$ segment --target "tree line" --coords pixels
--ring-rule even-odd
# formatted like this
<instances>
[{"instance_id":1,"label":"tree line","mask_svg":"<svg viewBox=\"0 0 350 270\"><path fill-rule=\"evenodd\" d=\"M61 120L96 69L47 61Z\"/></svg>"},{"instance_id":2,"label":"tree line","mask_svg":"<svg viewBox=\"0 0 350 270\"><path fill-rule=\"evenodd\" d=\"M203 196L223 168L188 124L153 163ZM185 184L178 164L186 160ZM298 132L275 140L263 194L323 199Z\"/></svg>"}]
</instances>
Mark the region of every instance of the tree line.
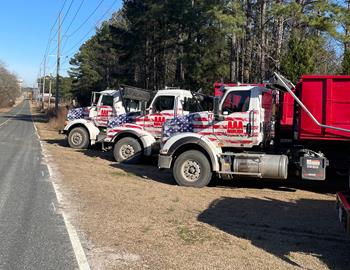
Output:
<instances>
[{"instance_id":1,"label":"tree line","mask_svg":"<svg viewBox=\"0 0 350 270\"><path fill-rule=\"evenodd\" d=\"M274 71L280 72L295 82L304 74L316 73L323 74L350 74L350 20L349 1L335 0L168 0L124 0L122 8L115 13L97 29L96 34L83 44L70 61L72 66L69 72L71 82L70 89L65 93L81 100L88 101L91 91L98 91L108 88L116 88L120 84L128 84L152 90L159 89L165 86L178 86L196 91L201 88L210 93L214 81L252 83L258 83L270 77Z\"/></svg>"},{"instance_id":2,"label":"tree line","mask_svg":"<svg viewBox=\"0 0 350 270\"><path fill-rule=\"evenodd\" d=\"M4 107L8 107L14 105L17 97L19 97L20 93L20 88L17 77L13 74L7 70L4 64L0 63L0 108Z\"/></svg>"}]
</instances>

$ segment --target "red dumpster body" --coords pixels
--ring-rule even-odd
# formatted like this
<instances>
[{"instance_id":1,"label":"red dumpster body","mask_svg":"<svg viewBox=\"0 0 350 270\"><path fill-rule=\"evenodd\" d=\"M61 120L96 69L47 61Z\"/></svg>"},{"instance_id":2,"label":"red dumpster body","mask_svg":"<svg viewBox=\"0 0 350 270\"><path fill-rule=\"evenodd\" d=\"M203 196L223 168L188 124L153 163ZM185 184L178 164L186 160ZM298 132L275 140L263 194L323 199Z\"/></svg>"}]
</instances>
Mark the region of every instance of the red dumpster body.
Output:
<instances>
[{"instance_id":1,"label":"red dumpster body","mask_svg":"<svg viewBox=\"0 0 350 270\"><path fill-rule=\"evenodd\" d=\"M350 129L350 76L320 75L304 75L298 83L296 89L296 93L299 98L319 122L322 124L341 128ZM303 109L299 107L294 114L296 121L297 140L335 140L346 141L350 140L350 133L327 128L320 128Z\"/></svg>"}]
</instances>

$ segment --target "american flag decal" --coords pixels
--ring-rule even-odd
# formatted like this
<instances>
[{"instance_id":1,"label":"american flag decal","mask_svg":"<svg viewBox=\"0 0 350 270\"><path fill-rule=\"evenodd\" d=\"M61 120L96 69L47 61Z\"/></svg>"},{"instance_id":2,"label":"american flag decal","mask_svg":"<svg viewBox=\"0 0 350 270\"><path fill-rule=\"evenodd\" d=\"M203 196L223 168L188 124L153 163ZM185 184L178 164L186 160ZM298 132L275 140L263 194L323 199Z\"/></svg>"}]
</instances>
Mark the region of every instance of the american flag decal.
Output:
<instances>
[{"instance_id":1,"label":"american flag decal","mask_svg":"<svg viewBox=\"0 0 350 270\"><path fill-rule=\"evenodd\" d=\"M118 127L122 125L127 123L131 123L135 120L133 116L132 118L132 115L125 113L127 114L122 114L114 117L110 119L107 123L107 127L109 128L113 128Z\"/></svg>"},{"instance_id":2,"label":"american flag decal","mask_svg":"<svg viewBox=\"0 0 350 270\"><path fill-rule=\"evenodd\" d=\"M70 109L68 112L67 117L68 121L70 121L78 119L85 119L89 118L89 109L86 107L80 107L82 108L78 108Z\"/></svg>"},{"instance_id":3,"label":"american flag decal","mask_svg":"<svg viewBox=\"0 0 350 270\"><path fill-rule=\"evenodd\" d=\"M175 134L185 132L193 132L194 130L194 125L193 121L195 117L195 114L188 114L188 115L176 117L177 118L170 119L166 121L163 127L163 140L165 140Z\"/></svg>"}]
</instances>

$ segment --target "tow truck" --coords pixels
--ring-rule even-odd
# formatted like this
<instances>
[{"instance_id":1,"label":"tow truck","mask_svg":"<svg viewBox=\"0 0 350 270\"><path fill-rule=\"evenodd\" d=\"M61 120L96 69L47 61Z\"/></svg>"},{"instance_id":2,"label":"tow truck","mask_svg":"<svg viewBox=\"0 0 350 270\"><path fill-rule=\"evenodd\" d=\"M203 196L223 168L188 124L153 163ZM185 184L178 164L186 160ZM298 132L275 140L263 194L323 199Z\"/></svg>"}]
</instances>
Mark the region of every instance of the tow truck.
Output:
<instances>
[{"instance_id":1,"label":"tow truck","mask_svg":"<svg viewBox=\"0 0 350 270\"><path fill-rule=\"evenodd\" d=\"M183 132L175 119L165 122L163 130L163 144L161 148L158 163L159 168L172 170L175 181L181 186L202 187L208 185L212 178L213 174L223 178L236 178L241 176L258 178L287 179L289 173L299 175L301 179L322 181L326 179L326 168L330 167L340 171L349 171L350 165L350 76L318 75L303 76L296 86L281 75L275 73L273 78L267 85L222 86L223 97L214 99L214 110L210 112L198 112L187 115L185 121L189 132ZM285 95L293 103L292 132L287 133L286 137L281 136L283 113L290 113L290 103L284 103ZM282 107L289 105L287 109Z\"/></svg>"},{"instance_id":2,"label":"tow truck","mask_svg":"<svg viewBox=\"0 0 350 270\"><path fill-rule=\"evenodd\" d=\"M155 153L159 153L160 140L162 136L162 129L163 125L167 120L186 115L194 111L210 110L208 106L212 103L212 97L207 96L194 92L174 87L166 87L165 89L157 91L148 109L143 112L139 115L124 114L115 117L110 120L108 125L106 137L104 144L106 148L113 148L113 154L116 162L134 164L138 163L143 156L150 156Z\"/></svg>"},{"instance_id":3,"label":"tow truck","mask_svg":"<svg viewBox=\"0 0 350 270\"><path fill-rule=\"evenodd\" d=\"M104 140L108 121L113 117L127 113L135 114L135 115L139 114L146 105L150 98L150 92L146 90L129 86L122 86L117 90L107 90L100 92L92 92L91 99L91 105L88 107L75 108L68 111L67 118L64 129L59 131L62 134L66 134L69 146L76 149L86 149L89 145L93 145Z\"/></svg>"}]
</instances>

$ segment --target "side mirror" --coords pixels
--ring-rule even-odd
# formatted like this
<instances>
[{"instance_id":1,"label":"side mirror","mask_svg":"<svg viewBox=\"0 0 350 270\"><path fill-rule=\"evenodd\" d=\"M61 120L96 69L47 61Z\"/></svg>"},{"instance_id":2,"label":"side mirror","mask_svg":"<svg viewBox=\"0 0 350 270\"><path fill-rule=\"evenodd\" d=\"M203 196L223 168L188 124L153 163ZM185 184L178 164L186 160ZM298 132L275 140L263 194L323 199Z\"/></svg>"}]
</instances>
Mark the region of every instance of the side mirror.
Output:
<instances>
[{"instance_id":1,"label":"side mirror","mask_svg":"<svg viewBox=\"0 0 350 270\"><path fill-rule=\"evenodd\" d=\"M215 97L213 102L214 102L213 108L214 116L215 120L220 120L220 111L219 107L220 99L219 97Z\"/></svg>"}]
</instances>

